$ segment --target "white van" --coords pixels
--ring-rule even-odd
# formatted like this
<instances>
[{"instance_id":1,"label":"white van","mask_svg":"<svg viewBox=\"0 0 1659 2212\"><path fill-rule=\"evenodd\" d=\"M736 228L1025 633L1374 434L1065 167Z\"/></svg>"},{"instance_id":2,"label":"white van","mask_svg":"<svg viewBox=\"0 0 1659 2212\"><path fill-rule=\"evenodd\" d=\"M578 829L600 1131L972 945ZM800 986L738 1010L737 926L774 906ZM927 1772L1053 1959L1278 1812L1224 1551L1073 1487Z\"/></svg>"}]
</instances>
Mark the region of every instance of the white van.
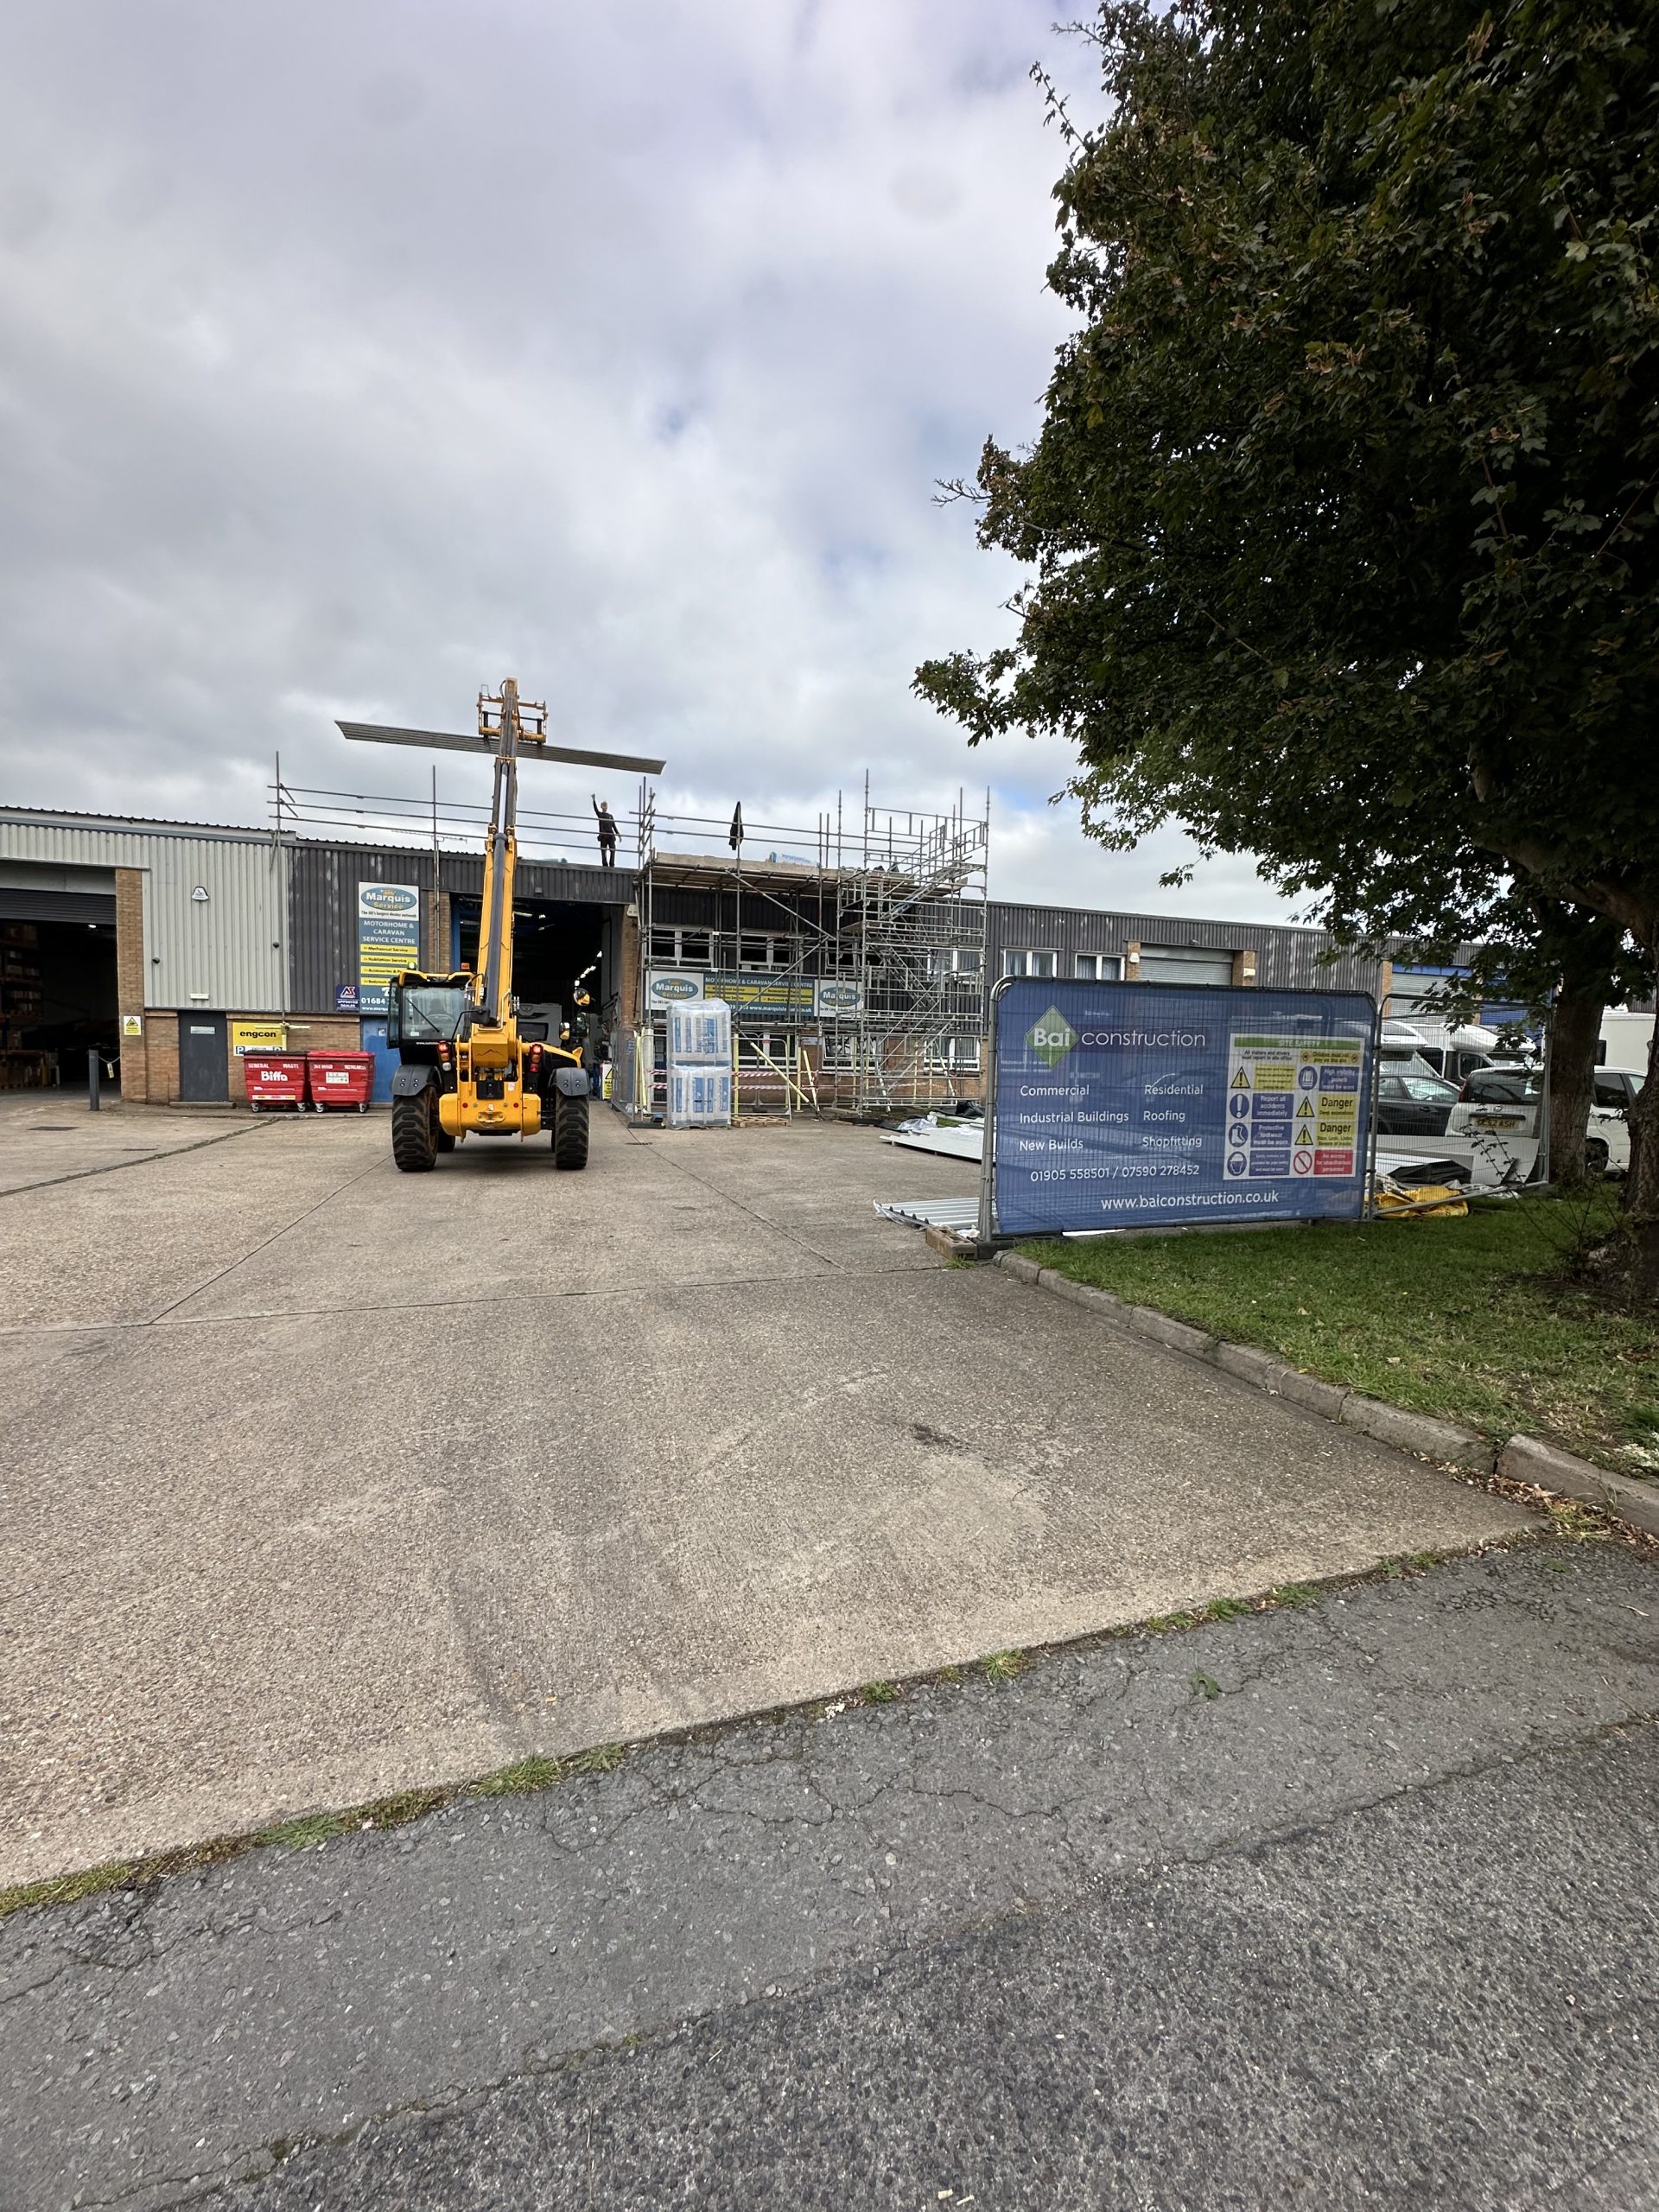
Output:
<instances>
[{"instance_id":1,"label":"white van","mask_svg":"<svg viewBox=\"0 0 1659 2212\"><path fill-rule=\"evenodd\" d=\"M1644 1077L1647 1072L1656 1017L1652 1013L1639 1013L1623 1008L1606 1009L1601 1023L1597 1058L1597 1068Z\"/></svg>"},{"instance_id":2,"label":"white van","mask_svg":"<svg viewBox=\"0 0 1659 2212\"><path fill-rule=\"evenodd\" d=\"M1474 1070L1486 1065L1499 1053L1500 1041L1498 1032L1478 1025L1449 1025L1423 1020L1385 1020L1380 1032L1380 1060L1383 1069L1431 1072L1459 1084Z\"/></svg>"}]
</instances>

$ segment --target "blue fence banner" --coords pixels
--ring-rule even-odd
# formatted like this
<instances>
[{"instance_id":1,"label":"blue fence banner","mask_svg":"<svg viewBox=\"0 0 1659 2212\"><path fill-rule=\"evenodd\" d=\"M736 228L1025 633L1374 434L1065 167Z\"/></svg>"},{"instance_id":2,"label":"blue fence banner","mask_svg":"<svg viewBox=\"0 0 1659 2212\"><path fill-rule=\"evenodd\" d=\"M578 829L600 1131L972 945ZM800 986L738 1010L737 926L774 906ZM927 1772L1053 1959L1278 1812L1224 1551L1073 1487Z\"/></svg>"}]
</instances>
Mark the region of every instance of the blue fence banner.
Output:
<instances>
[{"instance_id":1,"label":"blue fence banner","mask_svg":"<svg viewBox=\"0 0 1659 2212\"><path fill-rule=\"evenodd\" d=\"M1376 1007L1365 994L1031 979L1000 983L992 999L995 1073L993 1129L995 1227L1002 1235L1227 1221L1358 1217L1363 1209Z\"/></svg>"}]
</instances>

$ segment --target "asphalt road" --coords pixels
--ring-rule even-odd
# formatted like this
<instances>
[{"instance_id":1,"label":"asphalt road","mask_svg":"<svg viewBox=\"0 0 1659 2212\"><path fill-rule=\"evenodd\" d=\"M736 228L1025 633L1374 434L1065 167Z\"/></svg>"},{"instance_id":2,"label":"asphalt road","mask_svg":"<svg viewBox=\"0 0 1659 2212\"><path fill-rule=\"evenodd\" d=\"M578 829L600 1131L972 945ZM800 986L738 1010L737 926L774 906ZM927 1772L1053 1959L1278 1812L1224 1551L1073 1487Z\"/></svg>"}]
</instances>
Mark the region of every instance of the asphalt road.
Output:
<instances>
[{"instance_id":1,"label":"asphalt road","mask_svg":"<svg viewBox=\"0 0 1659 2212\"><path fill-rule=\"evenodd\" d=\"M202 1874L0 1925L0 2202L14 2212L77 2203L143 2209L205 2201L230 2212L344 2212L344 2208L998 2207L1607 2208L1659 2207L1659 1575L1623 1547L1529 1544L1401 1580L1326 1592L1315 1605L1051 1653L1014 1679L912 1686L891 1702L741 1724L635 1750L614 1771L296 1853L266 1850Z\"/></svg>"}]
</instances>

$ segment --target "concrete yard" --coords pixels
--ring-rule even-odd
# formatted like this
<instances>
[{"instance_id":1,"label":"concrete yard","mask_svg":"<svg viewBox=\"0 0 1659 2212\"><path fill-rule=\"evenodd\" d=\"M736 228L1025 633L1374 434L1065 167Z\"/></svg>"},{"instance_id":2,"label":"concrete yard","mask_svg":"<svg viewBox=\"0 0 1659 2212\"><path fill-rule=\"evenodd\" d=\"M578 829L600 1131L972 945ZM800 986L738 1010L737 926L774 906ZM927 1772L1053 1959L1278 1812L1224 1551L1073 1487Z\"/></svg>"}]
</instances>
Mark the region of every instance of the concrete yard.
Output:
<instances>
[{"instance_id":1,"label":"concrete yard","mask_svg":"<svg viewBox=\"0 0 1659 2212\"><path fill-rule=\"evenodd\" d=\"M6 1585L0 1881L16 1881L594 1742L647 1733L1144 1617L1214 1596L1357 1571L1389 1554L1475 1544L1526 1525L1516 1509L987 1270L945 1268L912 1230L879 1222L871 1198L965 1192L974 1171L835 1127L632 1134L601 1112L587 1174L556 1176L545 1152L468 1146L423 1178L393 1171L385 1116L269 1122L124 1109L101 1116L46 1099L6 1103L10 1186L0 1198L9 1474L0 1506Z\"/></svg>"}]
</instances>

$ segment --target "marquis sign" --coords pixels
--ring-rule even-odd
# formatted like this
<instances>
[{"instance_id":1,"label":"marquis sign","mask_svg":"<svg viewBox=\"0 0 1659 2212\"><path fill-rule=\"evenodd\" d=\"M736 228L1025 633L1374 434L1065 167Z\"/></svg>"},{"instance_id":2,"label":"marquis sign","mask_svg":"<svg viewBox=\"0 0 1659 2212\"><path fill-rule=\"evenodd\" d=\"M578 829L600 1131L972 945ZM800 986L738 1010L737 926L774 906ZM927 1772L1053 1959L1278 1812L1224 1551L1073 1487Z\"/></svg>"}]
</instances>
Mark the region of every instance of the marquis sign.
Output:
<instances>
[{"instance_id":1,"label":"marquis sign","mask_svg":"<svg viewBox=\"0 0 1659 2212\"><path fill-rule=\"evenodd\" d=\"M386 1008L388 984L397 973L420 967L420 893L417 887L359 880L357 899L359 955L358 1011L384 1014Z\"/></svg>"}]
</instances>

